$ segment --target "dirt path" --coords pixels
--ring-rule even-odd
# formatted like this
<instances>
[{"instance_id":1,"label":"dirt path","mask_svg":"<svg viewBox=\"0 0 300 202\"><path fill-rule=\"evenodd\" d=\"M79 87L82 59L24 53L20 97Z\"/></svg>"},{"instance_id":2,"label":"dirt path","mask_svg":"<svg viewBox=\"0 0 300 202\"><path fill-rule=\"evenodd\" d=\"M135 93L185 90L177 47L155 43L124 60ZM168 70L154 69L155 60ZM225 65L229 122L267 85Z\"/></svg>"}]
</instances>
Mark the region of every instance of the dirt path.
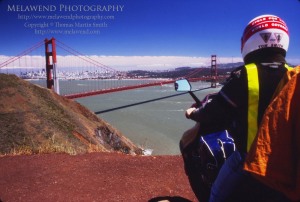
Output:
<instances>
[{"instance_id":1,"label":"dirt path","mask_svg":"<svg viewBox=\"0 0 300 202\"><path fill-rule=\"evenodd\" d=\"M105 202L124 201L129 202L158 201L163 200L183 202L196 201L195 196L189 186L188 181L184 173L182 160L180 156L134 156L115 153L92 153L88 154L72 156L64 154L33 155L31 156L8 156L0 157L0 201L6 202L11 201L41 201L45 202L52 201L98 201Z\"/></svg>"}]
</instances>

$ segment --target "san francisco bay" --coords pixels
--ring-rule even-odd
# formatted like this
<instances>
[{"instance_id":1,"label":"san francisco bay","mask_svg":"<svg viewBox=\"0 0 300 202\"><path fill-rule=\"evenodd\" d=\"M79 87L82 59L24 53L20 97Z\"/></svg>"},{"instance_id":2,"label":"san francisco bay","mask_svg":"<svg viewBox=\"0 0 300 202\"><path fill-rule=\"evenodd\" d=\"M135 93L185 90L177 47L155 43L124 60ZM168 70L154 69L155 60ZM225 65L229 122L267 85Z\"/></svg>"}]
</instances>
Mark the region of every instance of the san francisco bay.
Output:
<instances>
[{"instance_id":1,"label":"san francisco bay","mask_svg":"<svg viewBox=\"0 0 300 202\"><path fill-rule=\"evenodd\" d=\"M179 146L179 141L184 131L193 126L196 122L186 119L184 114L186 109L194 103L193 99L188 93L176 92L173 84L166 84L166 85L142 88L130 90L91 96L76 99L76 101L85 106L118 130L137 145L139 145L146 149L153 149L153 155L175 155L180 153ZM66 89L73 92L70 88L78 89L92 89L95 82L88 80L78 80L70 81L60 80L60 89ZM192 83L193 90L206 88L203 90L196 91L195 93L200 100L208 94L218 91L221 88L208 88L211 83L201 82ZM44 85L45 80L32 80L33 83ZM125 80L123 82L129 82Z\"/></svg>"}]
</instances>

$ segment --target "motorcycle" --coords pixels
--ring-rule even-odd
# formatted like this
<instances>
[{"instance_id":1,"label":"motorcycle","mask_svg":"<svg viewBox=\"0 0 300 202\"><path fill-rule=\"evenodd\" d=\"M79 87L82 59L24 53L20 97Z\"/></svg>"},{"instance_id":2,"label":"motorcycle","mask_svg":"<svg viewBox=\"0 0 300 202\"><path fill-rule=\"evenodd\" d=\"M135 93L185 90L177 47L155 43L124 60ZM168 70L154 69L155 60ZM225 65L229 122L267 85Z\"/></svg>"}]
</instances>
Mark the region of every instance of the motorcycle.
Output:
<instances>
[{"instance_id":1,"label":"motorcycle","mask_svg":"<svg viewBox=\"0 0 300 202\"><path fill-rule=\"evenodd\" d=\"M194 127L186 131L183 135L180 141L180 148L183 158L185 171L190 183L190 185L196 196L200 202L204 202L209 200L210 191L211 187L217 176L220 169L228 157L236 150L234 140L227 130L212 133L199 136L200 125L197 122ZM227 201L234 202L247 201L251 202L264 201L280 202L288 200L281 194L267 187L259 182L249 175L243 184L239 188L239 189L230 196ZM196 108L202 108L212 100L217 94L208 94L201 102L193 92L191 84L187 79L181 79L174 82L176 92L188 92L194 100Z\"/></svg>"}]
</instances>

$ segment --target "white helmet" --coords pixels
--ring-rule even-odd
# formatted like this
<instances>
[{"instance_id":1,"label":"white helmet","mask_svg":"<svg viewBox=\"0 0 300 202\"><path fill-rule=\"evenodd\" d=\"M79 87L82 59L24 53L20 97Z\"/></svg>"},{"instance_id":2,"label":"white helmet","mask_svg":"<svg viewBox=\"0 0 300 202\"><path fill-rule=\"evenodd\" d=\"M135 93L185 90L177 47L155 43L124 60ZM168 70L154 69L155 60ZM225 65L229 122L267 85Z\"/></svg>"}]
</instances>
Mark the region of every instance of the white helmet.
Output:
<instances>
[{"instance_id":1,"label":"white helmet","mask_svg":"<svg viewBox=\"0 0 300 202\"><path fill-rule=\"evenodd\" d=\"M244 31L243 35L241 39L241 52L243 58L250 53L256 50L270 47L274 47L283 49L286 51L288 50L289 42L289 35L288 28L285 22L280 18L274 15L261 15L251 20L248 24Z\"/></svg>"}]
</instances>

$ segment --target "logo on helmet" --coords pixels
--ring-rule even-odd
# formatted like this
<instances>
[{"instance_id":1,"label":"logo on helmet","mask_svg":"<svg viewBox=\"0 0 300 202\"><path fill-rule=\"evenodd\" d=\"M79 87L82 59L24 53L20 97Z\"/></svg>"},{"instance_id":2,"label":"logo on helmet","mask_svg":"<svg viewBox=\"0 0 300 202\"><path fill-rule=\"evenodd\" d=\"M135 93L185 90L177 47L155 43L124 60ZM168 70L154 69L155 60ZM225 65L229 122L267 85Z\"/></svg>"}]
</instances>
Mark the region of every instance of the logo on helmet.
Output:
<instances>
[{"instance_id":1,"label":"logo on helmet","mask_svg":"<svg viewBox=\"0 0 300 202\"><path fill-rule=\"evenodd\" d=\"M260 33L260 35L264 42L267 43L269 40L271 36L271 33Z\"/></svg>"},{"instance_id":2,"label":"logo on helmet","mask_svg":"<svg viewBox=\"0 0 300 202\"><path fill-rule=\"evenodd\" d=\"M280 43L280 42L282 38L282 35L284 34L278 33L274 33L275 36L278 43Z\"/></svg>"}]
</instances>

